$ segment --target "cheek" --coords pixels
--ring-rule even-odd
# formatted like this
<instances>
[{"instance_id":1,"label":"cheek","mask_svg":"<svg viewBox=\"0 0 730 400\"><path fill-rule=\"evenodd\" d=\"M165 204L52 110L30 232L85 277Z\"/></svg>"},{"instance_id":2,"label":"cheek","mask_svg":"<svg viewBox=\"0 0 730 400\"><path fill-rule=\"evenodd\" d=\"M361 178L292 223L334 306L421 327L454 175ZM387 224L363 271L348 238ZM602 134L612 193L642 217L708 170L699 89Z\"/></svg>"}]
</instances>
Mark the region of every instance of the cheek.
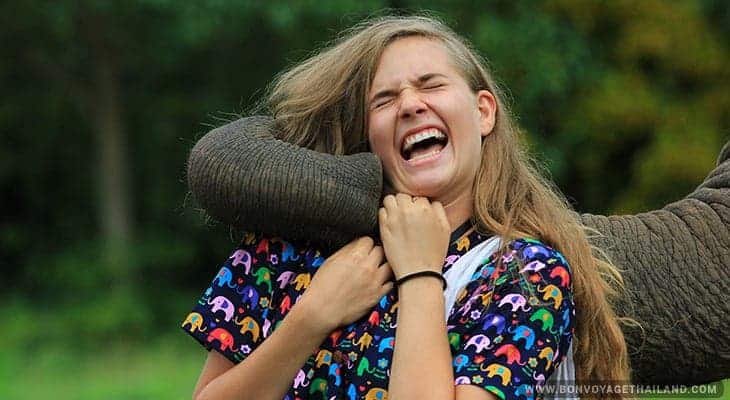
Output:
<instances>
[{"instance_id":1,"label":"cheek","mask_svg":"<svg viewBox=\"0 0 730 400\"><path fill-rule=\"evenodd\" d=\"M369 123L368 141L371 151L382 158L382 160L385 161L389 152L392 152L392 140L391 136L388 132L387 127L382 125L382 121L380 121L376 118L370 118Z\"/></svg>"}]
</instances>

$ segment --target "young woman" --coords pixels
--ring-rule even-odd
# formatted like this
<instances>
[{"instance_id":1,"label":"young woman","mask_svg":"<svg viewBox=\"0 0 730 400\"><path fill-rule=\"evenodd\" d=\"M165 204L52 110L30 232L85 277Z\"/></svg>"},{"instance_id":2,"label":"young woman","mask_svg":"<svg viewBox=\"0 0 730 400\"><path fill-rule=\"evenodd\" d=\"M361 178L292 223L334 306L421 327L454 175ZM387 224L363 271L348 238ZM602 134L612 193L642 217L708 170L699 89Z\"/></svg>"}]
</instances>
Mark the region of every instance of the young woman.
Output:
<instances>
[{"instance_id":1,"label":"young woman","mask_svg":"<svg viewBox=\"0 0 730 400\"><path fill-rule=\"evenodd\" d=\"M594 256L583 228L560 195L534 171L522 148L500 92L479 56L460 38L443 24L425 17L387 17L364 22L349 31L333 45L279 77L268 100L286 141L336 154L370 150L380 157L391 194L385 195L379 217L380 238L358 238L328 257L311 244L247 234L181 326L211 351L196 386L193 397L217 399L345 398L384 399L530 399L543 397L538 389L562 366L567 378L580 382L629 381L627 349L607 296L614 294L605 279L621 279L614 267Z\"/></svg>"}]
</instances>

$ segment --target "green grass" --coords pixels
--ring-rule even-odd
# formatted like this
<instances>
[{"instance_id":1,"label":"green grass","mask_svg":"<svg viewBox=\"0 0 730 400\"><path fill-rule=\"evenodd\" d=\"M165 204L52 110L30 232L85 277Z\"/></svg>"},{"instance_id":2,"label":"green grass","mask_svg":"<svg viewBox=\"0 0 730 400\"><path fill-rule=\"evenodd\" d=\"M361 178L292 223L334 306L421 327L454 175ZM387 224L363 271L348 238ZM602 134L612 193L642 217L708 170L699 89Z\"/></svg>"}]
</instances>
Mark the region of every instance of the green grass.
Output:
<instances>
[{"instance_id":1,"label":"green grass","mask_svg":"<svg viewBox=\"0 0 730 400\"><path fill-rule=\"evenodd\" d=\"M98 310L67 308L60 311L28 306L21 301L7 301L0 309L0 321L5 321L0 346L0 400L30 400L43 399L66 400L189 399L207 352L176 326L178 321L171 318L134 326L133 318L122 319L136 308L123 302L110 301ZM187 303L183 302L184 306L176 306L162 314L185 315ZM722 400L730 400L730 380L725 380ZM143 328L152 326L164 327L165 334L155 334ZM643 399L684 399L679 397L658 397L642 396ZM115 321L103 323L113 316ZM698 400L702 396L686 397Z\"/></svg>"},{"instance_id":2,"label":"green grass","mask_svg":"<svg viewBox=\"0 0 730 400\"><path fill-rule=\"evenodd\" d=\"M181 331L146 343L130 344L118 344L93 350L76 350L68 346L40 346L31 349L16 347L10 351L3 350L0 356L0 399L68 399L81 400L90 399L189 399L199 372L207 353Z\"/></svg>"},{"instance_id":3,"label":"green grass","mask_svg":"<svg viewBox=\"0 0 730 400\"><path fill-rule=\"evenodd\" d=\"M189 399L206 354L207 353L181 331L143 343L131 345L118 344L96 350L75 350L68 346L41 346L29 349L19 347L0 353L0 399L6 400L37 399L77 400L118 399ZM726 390L721 399L730 400L730 380L725 380ZM645 399L669 398L641 396Z\"/></svg>"}]
</instances>

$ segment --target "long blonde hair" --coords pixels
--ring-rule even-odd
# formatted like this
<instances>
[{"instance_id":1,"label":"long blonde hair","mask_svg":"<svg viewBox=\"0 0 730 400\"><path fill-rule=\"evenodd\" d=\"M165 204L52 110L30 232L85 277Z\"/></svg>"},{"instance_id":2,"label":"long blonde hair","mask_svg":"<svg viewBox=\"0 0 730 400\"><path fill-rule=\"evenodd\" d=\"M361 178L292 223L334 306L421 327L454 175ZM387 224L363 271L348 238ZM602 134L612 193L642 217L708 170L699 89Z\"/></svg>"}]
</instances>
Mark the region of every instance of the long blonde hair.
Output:
<instances>
[{"instance_id":1,"label":"long blonde hair","mask_svg":"<svg viewBox=\"0 0 730 400\"><path fill-rule=\"evenodd\" d=\"M316 150L333 154L349 154L367 150L367 117L366 98L381 54L388 45L401 37L419 36L439 41L443 44L472 91L489 90L497 101L496 127L482 142L482 160L474 182L473 219L479 230L497 234L507 239L522 237L537 238L561 251L568 261L573 272L573 292L576 305L576 328L573 343L577 383L604 381L628 382L630 374L626 342L610 301L620 294L623 284L619 271L591 247L585 228L564 198L550 182L542 177L524 150L520 139L521 133L513 121L501 90L495 83L483 59L461 38L449 28L434 18L423 16L396 17L387 16L367 20L346 31L327 48L278 76L270 90L267 106L277 121L277 134L280 139ZM609 394L605 398L623 398L622 394Z\"/></svg>"}]
</instances>

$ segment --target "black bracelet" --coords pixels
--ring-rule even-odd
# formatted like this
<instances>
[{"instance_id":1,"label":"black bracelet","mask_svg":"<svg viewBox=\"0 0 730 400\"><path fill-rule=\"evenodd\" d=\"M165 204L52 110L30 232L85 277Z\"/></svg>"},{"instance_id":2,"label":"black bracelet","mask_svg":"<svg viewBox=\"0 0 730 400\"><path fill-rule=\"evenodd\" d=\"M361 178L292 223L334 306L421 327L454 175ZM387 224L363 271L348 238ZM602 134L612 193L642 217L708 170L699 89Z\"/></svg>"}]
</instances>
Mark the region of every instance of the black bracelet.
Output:
<instances>
[{"instance_id":1,"label":"black bracelet","mask_svg":"<svg viewBox=\"0 0 730 400\"><path fill-rule=\"evenodd\" d=\"M435 277L441 280L443 285L444 291L447 287L447 282L441 273L434 271L426 271L422 271L413 273L400 278L395 283L397 287L406 281L413 278L423 276L430 276Z\"/></svg>"}]
</instances>

